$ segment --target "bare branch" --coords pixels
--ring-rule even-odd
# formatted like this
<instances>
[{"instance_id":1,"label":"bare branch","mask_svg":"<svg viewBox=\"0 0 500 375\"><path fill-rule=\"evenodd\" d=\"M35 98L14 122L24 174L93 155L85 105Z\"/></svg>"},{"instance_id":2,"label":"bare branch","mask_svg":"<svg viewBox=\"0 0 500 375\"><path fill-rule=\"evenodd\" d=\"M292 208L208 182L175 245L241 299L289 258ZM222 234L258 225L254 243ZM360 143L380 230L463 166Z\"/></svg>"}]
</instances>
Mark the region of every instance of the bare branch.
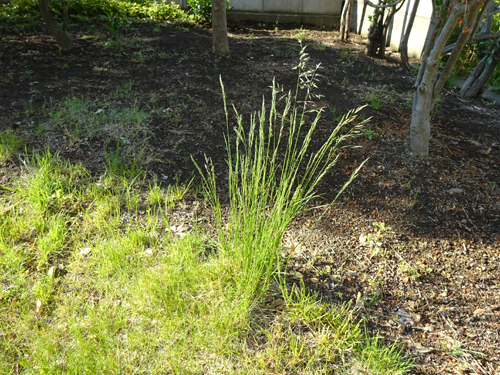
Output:
<instances>
[{"instance_id":1,"label":"bare branch","mask_svg":"<svg viewBox=\"0 0 500 375\"><path fill-rule=\"evenodd\" d=\"M485 34L481 33L477 34L470 40L467 42L469 43L473 41L479 41L491 39L495 39L499 37L500 37L500 32L496 32L498 33L487 33ZM456 43L446 46L443 50L441 55L445 55L451 52L452 52L456 45Z\"/></svg>"},{"instance_id":2,"label":"bare branch","mask_svg":"<svg viewBox=\"0 0 500 375\"><path fill-rule=\"evenodd\" d=\"M403 0L397 0L392 3L383 5L378 5L374 4L370 1L369 0L365 0L366 4L367 4L372 7L377 8L385 8L392 7L398 4L402 1L405 1Z\"/></svg>"},{"instance_id":3,"label":"bare branch","mask_svg":"<svg viewBox=\"0 0 500 375\"><path fill-rule=\"evenodd\" d=\"M500 7L496 7L498 8L494 8L490 10L490 11L483 15L483 19L486 18L487 18L496 14L500 13Z\"/></svg>"},{"instance_id":4,"label":"bare branch","mask_svg":"<svg viewBox=\"0 0 500 375\"><path fill-rule=\"evenodd\" d=\"M481 23L482 23L483 17L484 12L491 6L492 2L491 1L493 0L486 0L475 23L474 27L471 32L470 35L468 42L470 42L476 33Z\"/></svg>"}]
</instances>

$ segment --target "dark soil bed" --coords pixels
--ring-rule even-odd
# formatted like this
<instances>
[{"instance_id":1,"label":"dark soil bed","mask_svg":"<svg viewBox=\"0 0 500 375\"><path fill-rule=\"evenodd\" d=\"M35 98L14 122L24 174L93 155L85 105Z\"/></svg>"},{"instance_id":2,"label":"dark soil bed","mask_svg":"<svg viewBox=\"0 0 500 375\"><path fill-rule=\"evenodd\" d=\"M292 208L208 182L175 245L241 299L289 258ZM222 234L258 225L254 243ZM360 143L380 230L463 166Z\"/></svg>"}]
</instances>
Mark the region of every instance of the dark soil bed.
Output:
<instances>
[{"instance_id":1,"label":"dark soil bed","mask_svg":"<svg viewBox=\"0 0 500 375\"><path fill-rule=\"evenodd\" d=\"M70 29L75 48L69 53L60 53L51 37L43 30L0 37L0 130L12 128L27 141L27 151L49 148L97 173L104 171L105 151L111 152L119 141L128 146L132 157L142 150L141 161L149 176L167 183L192 176L196 172L190 157L203 162L204 153L215 161L224 182L224 136L226 129L219 75L224 83L227 99L248 120L250 113L261 108L263 95L269 99L273 79L287 90L295 90L301 38L313 65L321 63L317 93L323 95L314 105L325 110L318 132L326 135L334 128L338 114L367 103L361 115L372 118L361 136L354 141L362 147L345 151L335 171L320 185L324 203L331 201L351 171L365 159L370 158L359 175L324 217L313 226L318 214L313 211L297 219L285 238L290 280L304 280L307 287L333 302L359 298L356 310L370 328L392 341L403 342L418 364L418 374L500 374L500 268L500 110L482 101L459 101L454 90L444 89L432 122L431 156L425 160L414 160L407 150L411 112L411 89L415 76L399 68L397 54L391 53L387 60L375 60L363 56L364 39L356 36L350 44L339 43L337 31L318 29L276 29L254 24L229 24L231 57L214 59L210 30L133 24L112 44L103 30L79 23ZM89 110L133 105L149 114L147 122L129 139L103 135L75 137L50 116L67 97L87 98ZM17 168L13 163L1 165L0 185L8 183L9 171ZM310 230L305 242L299 243L303 235Z\"/></svg>"}]
</instances>

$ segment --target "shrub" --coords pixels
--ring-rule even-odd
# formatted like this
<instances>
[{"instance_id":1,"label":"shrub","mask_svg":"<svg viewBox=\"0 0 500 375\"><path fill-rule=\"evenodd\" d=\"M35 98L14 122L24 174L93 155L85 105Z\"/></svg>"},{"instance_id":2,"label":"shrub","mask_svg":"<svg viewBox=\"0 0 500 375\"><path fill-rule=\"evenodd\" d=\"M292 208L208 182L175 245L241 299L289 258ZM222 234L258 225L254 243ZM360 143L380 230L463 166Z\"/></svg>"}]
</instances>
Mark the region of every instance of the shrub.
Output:
<instances>
[{"instance_id":1,"label":"shrub","mask_svg":"<svg viewBox=\"0 0 500 375\"><path fill-rule=\"evenodd\" d=\"M180 7L179 5L172 2L167 4L166 0L160 1L138 0L134 1L128 0L109 0L105 1L95 0L68 0L69 13L71 17L80 18L90 18L105 14L115 14L118 18L123 19L130 17L134 18L156 20L169 20L188 21L189 17ZM13 0L9 3L0 8L0 21L7 22L15 22L31 20L39 18L40 14L37 0ZM62 12L62 5L60 1L53 0L48 2L51 9L58 18Z\"/></svg>"},{"instance_id":2,"label":"shrub","mask_svg":"<svg viewBox=\"0 0 500 375\"><path fill-rule=\"evenodd\" d=\"M212 17L212 13L211 0L188 0L189 11L199 20L207 22L211 22ZM232 8L229 6L230 0L226 0L226 11L230 11Z\"/></svg>"}]
</instances>

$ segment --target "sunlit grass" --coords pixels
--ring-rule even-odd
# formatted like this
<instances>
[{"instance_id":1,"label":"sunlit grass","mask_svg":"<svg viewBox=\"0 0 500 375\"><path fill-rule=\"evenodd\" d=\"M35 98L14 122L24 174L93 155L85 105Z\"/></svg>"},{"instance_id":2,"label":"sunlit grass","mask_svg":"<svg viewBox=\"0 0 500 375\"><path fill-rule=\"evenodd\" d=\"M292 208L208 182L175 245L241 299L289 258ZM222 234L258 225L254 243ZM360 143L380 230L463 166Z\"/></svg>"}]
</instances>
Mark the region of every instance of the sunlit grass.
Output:
<instances>
[{"instance_id":1,"label":"sunlit grass","mask_svg":"<svg viewBox=\"0 0 500 375\"><path fill-rule=\"evenodd\" d=\"M266 114L264 102L261 112L252 116L249 131L239 115L236 129L228 129L227 140L229 179L229 215L224 217L213 165L208 161L202 189L215 217L216 236L210 238L192 221L193 230L178 237L168 224L172 209L188 192L190 184L162 186L153 180L146 189L140 165L123 161L119 142L115 151L106 154L106 173L94 177L84 168L48 151L22 157L20 176L0 191L0 373L19 372L27 374L104 373L187 374L206 373L229 374L307 373L326 374L345 371L352 363L363 370L396 374L403 373L412 367L398 347L389 347L361 332L362 321L356 320L349 304L336 305L321 301L302 286L289 288L281 268L281 239L290 222L317 197L315 187L324 175L334 167L343 141L356 135L363 122L344 132L339 131L355 119L357 110L347 113L324 143L313 151L308 149L322 111L311 112L302 105L310 100L316 71L305 69L308 55L302 54L300 68L303 85L299 85L295 96L285 95L284 110L279 114L276 106L282 91L274 85L270 111ZM92 126L92 117L100 115L88 109L88 103L76 101L52 114L55 121L62 126L82 113ZM280 284L284 305L281 313L267 311L256 318L265 309L262 300L272 282ZM312 113L315 119L306 126L305 115ZM305 100L297 101L298 92L306 92Z\"/></svg>"}]
</instances>

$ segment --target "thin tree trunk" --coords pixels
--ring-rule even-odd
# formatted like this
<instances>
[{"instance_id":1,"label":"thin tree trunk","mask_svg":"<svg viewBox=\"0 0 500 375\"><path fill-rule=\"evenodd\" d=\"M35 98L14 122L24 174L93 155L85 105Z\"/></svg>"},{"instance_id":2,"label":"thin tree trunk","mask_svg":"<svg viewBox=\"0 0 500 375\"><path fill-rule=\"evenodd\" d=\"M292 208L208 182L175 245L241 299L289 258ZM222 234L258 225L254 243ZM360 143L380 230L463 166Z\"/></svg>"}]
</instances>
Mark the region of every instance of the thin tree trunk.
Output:
<instances>
[{"instance_id":1,"label":"thin tree trunk","mask_svg":"<svg viewBox=\"0 0 500 375\"><path fill-rule=\"evenodd\" d=\"M380 39L380 29L379 24L380 24L379 20L383 17L383 8L376 8L372 16L372 19L368 34L367 41L365 49L365 55L372 57L375 57L378 47ZM380 6L381 1L379 1Z\"/></svg>"},{"instance_id":2,"label":"thin tree trunk","mask_svg":"<svg viewBox=\"0 0 500 375\"><path fill-rule=\"evenodd\" d=\"M433 100L434 88L437 79L440 59L440 53L446 44L456 25L463 11L458 9L458 7L454 7L448 20L436 39L431 42L433 45L425 62L423 61L417 78L416 87L413 97L412 116L410 126L410 150L415 157L427 157L429 152L430 126L430 114L434 104Z\"/></svg>"},{"instance_id":3,"label":"thin tree trunk","mask_svg":"<svg viewBox=\"0 0 500 375\"><path fill-rule=\"evenodd\" d=\"M213 39L213 51L216 56L222 56L229 55L229 49L227 33L226 6L226 0L212 0L212 17Z\"/></svg>"},{"instance_id":4,"label":"thin tree trunk","mask_svg":"<svg viewBox=\"0 0 500 375\"><path fill-rule=\"evenodd\" d=\"M343 42L347 42L349 38L350 27L351 21L352 8L353 0L346 0L344 4L344 7L342 11L341 18L341 25L340 29L341 41Z\"/></svg>"},{"instance_id":5,"label":"thin tree trunk","mask_svg":"<svg viewBox=\"0 0 500 375\"><path fill-rule=\"evenodd\" d=\"M416 89L414 93L413 100L412 117L410 127L410 150L415 157L428 157L429 149L430 127L430 115L438 95L444 84L449 77L458 57L469 37L470 30L473 28L479 12L479 4L480 0L471 0L466 3L455 3L449 12L449 6L443 5L440 11L440 20L445 20L444 25L431 39L431 47L424 52L429 56L422 62L415 85ZM439 71L440 60L442 51L448 41L460 18L464 14L468 14L467 19L453 51L441 73Z\"/></svg>"},{"instance_id":6,"label":"thin tree trunk","mask_svg":"<svg viewBox=\"0 0 500 375\"><path fill-rule=\"evenodd\" d=\"M410 68L408 57L408 42L411 31L413 26L420 0L414 0L414 4L407 24L405 32L401 40L400 45L401 58L402 62L402 66L409 72Z\"/></svg>"},{"instance_id":7,"label":"thin tree trunk","mask_svg":"<svg viewBox=\"0 0 500 375\"><path fill-rule=\"evenodd\" d=\"M381 59L385 57L385 53L387 42L387 35L389 28L390 25L395 14L400 8L396 9L396 6L389 8L389 12L383 24L381 32L381 39L379 43L379 47L378 56ZM405 3L403 1L401 4Z\"/></svg>"},{"instance_id":8,"label":"thin tree trunk","mask_svg":"<svg viewBox=\"0 0 500 375\"><path fill-rule=\"evenodd\" d=\"M465 98L474 98L479 94L500 61L500 48L492 54L485 55L477 65L464 84L460 91L459 95ZM500 37L497 41L496 45L500 47ZM491 61L487 64L490 57L491 57ZM495 45L493 45L490 50L491 51Z\"/></svg>"},{"instance_id":9,"label":"thin tree trunk","mask_svg":"<svg viewBox=\"0 0 500 375\"><path fill-rule=\"evenodd\" d=\"M366 12L367 5L368 4L364 3L362 12L360 20L361 20L359 26L358 34L361 34L362 32L362 28L363 22Z\"/></svg>"},{"instance_id":10,"label":"thin tree trunk","mask_svg":"<svg viewBox=\"0 0 500 375\"><path fill-rule=\"evenodd\" d=\"M71 41L67 34L58 26L53 17L48 6L48 0L39 0L39 5L43 20L49 29L53 37L55 38L58 45L62 50L67 50L71 49L72 45Z\"/></svg>"}]
</instances>

